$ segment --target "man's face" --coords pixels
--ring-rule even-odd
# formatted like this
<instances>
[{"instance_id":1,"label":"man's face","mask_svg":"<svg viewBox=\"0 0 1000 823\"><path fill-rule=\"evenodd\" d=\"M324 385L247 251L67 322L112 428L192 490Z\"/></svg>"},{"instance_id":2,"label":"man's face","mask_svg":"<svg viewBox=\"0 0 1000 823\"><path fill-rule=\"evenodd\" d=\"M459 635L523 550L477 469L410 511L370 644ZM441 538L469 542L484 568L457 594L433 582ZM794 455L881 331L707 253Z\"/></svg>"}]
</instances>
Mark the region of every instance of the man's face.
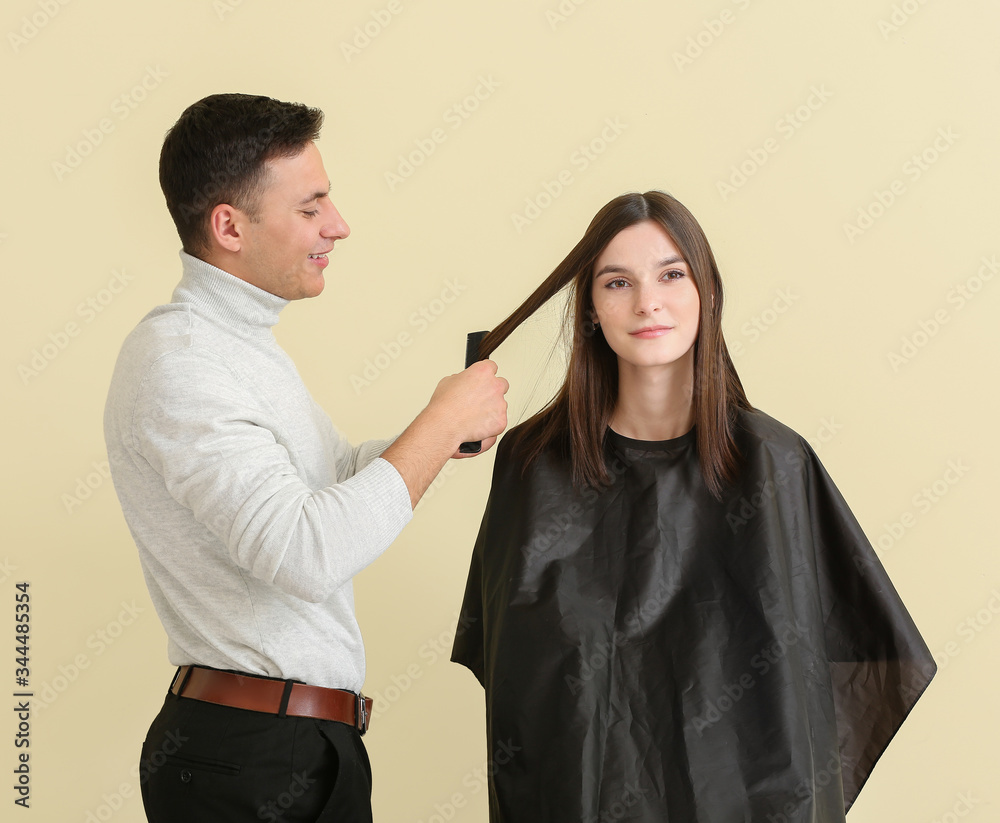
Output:
<instances>
[{"instance_id":1,"label":"man's face","mask_svg":"<svg viewBox=\"0 0 1000 823\"><path fill-rule=\"evenodd\" d=\"M325 284L323 271L328 264L327 253L333 250L335 240L348 237L350 230L329 197L330 185L318 147L310 141L298 155L268 161L268 184L260 199L257 221L241 220L241 238L236 275L261 289L288 300L318 296Z\"/></svg>"}]
</instances>

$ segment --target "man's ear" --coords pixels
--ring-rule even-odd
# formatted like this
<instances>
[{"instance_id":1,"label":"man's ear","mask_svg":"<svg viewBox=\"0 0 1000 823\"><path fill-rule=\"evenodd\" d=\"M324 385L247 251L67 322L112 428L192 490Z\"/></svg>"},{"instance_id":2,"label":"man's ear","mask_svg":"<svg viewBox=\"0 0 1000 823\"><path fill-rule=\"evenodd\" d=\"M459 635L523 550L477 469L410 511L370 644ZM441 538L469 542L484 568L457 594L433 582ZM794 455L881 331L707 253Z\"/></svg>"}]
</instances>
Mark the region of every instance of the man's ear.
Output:
<instances>
[{"instance_id":1,"label":"man's ear","mask_svg":"<svg viewBox=\"0 0 1000 823\"><path fill-rule=\"evenodd\" d=\"M214 244L229 252L239 252L242 246L243 229L246 219L242 211L228 204L223 203L215 206L210 215L209 233Z\"/></svg>"}]
</instances>

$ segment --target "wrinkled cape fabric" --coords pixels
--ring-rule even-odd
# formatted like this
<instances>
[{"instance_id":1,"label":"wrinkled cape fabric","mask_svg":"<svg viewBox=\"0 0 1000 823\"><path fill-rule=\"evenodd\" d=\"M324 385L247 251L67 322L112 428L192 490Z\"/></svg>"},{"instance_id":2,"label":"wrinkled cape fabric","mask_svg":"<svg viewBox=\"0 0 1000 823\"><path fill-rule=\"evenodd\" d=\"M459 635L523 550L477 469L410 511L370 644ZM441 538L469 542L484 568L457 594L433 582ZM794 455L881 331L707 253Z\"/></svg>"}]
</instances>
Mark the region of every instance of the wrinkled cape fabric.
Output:
<instances>
[{"instance_id":1,"label":"wrinkled cape fabric","mask_svg":"<svg viewBox=\"0 0 1000 823\"><path fill-rule=\"evenodd\" d=\"M935 663L860 527L806 440L762 412L740 412L737 440L744 462L739 479L718 502L701 477L694 432L663 442L634 441L609 431L605 447L613 484L601 491L572 489L569 459L550 449L522 476L523 463L509 435L498 448L490 497L475 548L452 659L471 669L485 689L492 821L770 823L842 821L887 745L933 676Z\"/></svg>"}]
</instances>

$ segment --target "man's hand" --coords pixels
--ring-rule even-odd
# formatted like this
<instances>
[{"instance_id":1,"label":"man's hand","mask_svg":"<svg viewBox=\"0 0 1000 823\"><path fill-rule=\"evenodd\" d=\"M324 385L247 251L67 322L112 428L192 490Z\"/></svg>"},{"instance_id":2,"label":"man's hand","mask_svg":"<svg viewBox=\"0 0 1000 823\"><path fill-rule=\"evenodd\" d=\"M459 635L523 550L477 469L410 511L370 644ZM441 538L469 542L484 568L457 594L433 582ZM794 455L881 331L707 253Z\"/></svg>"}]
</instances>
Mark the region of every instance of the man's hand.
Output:
<instances>
[{"instance_id":1,"label":"man's hand","mask_svg":"<svg viewBox=\"0 0 1000 823\"><path fill-rule=\"evenodd\" d=\"M463 441L484 441L480 455L490 448L507 425L505 394L509 387L508 381L496 375L497 365L488 359L474 364L462 372L443 378L438 384L427 406L382 456L396 468L410 492L411 506L415 505L448 459L452 457L468 457L477 455L459 455L458 448Z\"/></svg>"},{"instance_id":2,"label":"man's hand","mask_svg":"<svg viewBox=\"0 0 1000 823\"><path fill-rule=\"evenodd\" d=\"M505 379L497 376L497 365L492 361L483 359L461 372L442 379L438 384L425 411L429 415L437 419L444 430L450 430L458 440L454 452L462 442L483 440L494 438L506 428L506 412L507 406L504 396L510 386Z\"/></svg>"}]
</instances>

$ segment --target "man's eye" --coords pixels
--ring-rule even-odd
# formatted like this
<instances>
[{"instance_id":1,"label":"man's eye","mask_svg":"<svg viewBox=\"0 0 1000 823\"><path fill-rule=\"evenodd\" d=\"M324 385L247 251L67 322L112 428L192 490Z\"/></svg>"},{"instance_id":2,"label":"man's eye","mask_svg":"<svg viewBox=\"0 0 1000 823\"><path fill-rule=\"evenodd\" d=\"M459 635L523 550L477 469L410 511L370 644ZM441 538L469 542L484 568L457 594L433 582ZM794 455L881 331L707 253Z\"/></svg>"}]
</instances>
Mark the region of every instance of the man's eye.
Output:
<instances>
[{"instance_id":1,"label":"man's eye","mask_svg":"<svg viewBox=\"0 0 1000 823\"><path fill-rule=\"evenodd\" d=\"M316 216L319 212L318 210L309 210L302 212L306 215L310 217Z\"/></svg>"}]
</instances>

